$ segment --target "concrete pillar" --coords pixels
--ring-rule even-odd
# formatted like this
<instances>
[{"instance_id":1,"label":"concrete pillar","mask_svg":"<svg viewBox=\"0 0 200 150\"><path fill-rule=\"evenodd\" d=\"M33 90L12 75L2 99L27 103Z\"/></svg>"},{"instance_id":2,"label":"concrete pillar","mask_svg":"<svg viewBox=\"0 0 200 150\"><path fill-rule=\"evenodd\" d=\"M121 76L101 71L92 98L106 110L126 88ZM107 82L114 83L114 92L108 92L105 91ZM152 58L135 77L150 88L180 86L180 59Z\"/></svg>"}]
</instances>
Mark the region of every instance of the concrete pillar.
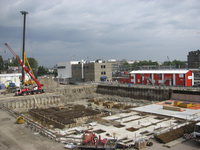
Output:
<instances>
[{"instance_id":1,"label":"concrete pillar","mask_svg":"<svg viewBox=\"0 0 200 150\"><path fill-rule=\"evenodd\" d=\"M45 98L42 98L41 103L39 104L44 105Z\"/></svg>"},{"instance_id":2,"label":"concrete pillar","mask_svg":"<svg viewBox=\"0 0 200 150\"><path fill-rule=\"evenodd\" d=\"M39 98L38 101L38 105L42 104L41 103L42 98Z\"/></svg>"},{"instance_id":3,"label":"concrete pillar","mask_svg":"<svg viewBox=\"0 0 200 150\"><path fill-rule=\"evenodd\" d=\"M35 102L32 101L32 99L28 99L29 103L29 108L32 108L33 107Z\"/></svg>"},{"instance_id":4,"label":"concrete pillar","mask_svg":"<svg viewBox=\"0 0 200 150\"><path fill-rule=\"evenodd\" d=\"M44 105L47 105L47 102L48 98L45 98L44 103Z\"/></svg>"},{"instance_id":5,"label":"concrete pillar","mask_svg":"<svg viewBox=\"0 0 200 150\"><path fill-rule=\"evenodd\" d=\"M11 105L11 109L14 109L14 104L12 100Z\"/></svg>"}]
</instances>

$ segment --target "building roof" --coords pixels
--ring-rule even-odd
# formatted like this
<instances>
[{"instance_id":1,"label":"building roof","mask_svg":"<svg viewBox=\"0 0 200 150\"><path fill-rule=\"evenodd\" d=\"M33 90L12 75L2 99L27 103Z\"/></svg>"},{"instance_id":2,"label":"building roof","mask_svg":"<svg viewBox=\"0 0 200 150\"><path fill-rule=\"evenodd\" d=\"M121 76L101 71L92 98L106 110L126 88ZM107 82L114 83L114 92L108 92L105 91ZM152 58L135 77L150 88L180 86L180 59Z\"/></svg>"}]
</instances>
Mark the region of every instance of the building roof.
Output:
<instances>
[{"instance_id":1,"label":"building roof","mask_svg":"<svg viewBox=\"0 0 200 150\"><path fill-rule=\"evenodd\" d=\"M170 74L179 73L180 75L180 73L184 74L188 72L189 71L191 70L136 70L129 72L132 74L152 74L150 73L159 74L163 73L166 74Z\"/></svg>"},{"instance_id":2,"label":"building roof","mask_svg":"<svg viewBox=\"0 0 200 150\"><path fill-rule=\"evenodd\" d=\"M18 76L22 76L22 73L14 73L12 74L0 74L0 77L7 77Z\"/></svg>"}]
</instances>

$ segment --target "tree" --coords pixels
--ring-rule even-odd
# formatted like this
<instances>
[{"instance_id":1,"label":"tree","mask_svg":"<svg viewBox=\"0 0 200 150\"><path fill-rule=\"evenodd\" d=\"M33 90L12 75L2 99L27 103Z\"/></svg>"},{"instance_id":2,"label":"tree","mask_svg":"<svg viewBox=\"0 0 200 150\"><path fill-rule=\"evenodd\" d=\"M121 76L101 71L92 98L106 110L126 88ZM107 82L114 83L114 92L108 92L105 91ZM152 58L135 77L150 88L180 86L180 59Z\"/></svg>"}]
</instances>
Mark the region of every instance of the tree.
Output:
<instances>
[{"instance_id":1,"label":"tree","mask_svg":"<svg viewBox=\"0 0 200 150\"><path fill-rule=\"evenodd\" d=\"M20 66L19 62L18 61L14 56L13 58L13 66ZM19 56L18 57L19 59Z\"/></svg>"},{"instance_id":2,"label":"tree","mask_svg":"<svg viewBox=\"0 0 200 150\"><path fill-rule=\"evenodd\" d=\"M130 67L130 64L127 62L126 62L122 65Z\"/></svg>"},{"instance_id":3,"label":"tree","mask_svg":"<svg viewBox=\"0 0 200 150\"><path fill-rule=\"evenodd\" d=\"M174 66L176 67L174 68L180 68L178 67L182 68L185 68L186 64L184 61L176 60L172 61L173 62L169 61L165 61L163 64L163 66L171 66L169 65Z\"/></svg>"},{"instance_id":4,"label":"tree","mask_svg":"<svg viewBox=\"0 0 200 150\"><path fill-rule=\"evenodd\" d=\"M58 76L57 69L53 69L55 70L53 71L54 77Z\"/></svg>"},{"instance_id":5,"label":"tree","mask_svg":"<svg viewBox=\"0 0 200 150\"><path fill-rule=\"evenodd\" d=\"M125 71L126 70L127 72L130 68L130 64L127 62L125 62L122 66L122 70Z\"/></svg>"},{"instance_id":6,"label":"tree","mask_svg":"<svg viewBox=\"0 0 200 150\"><path fill-rule=\"evenodd\" d=\"M163 66L168 66L172 65L172 62L170 61L164 61Z\"/></svg>"},{"instance_id":7,"label":"tree","mask_svg":"<svg viewBox=\"0 0 200 150\"><path fill-rule=\"evenodd\" d=\"M38 63L36 59L35 61L35 58L30 57L28 58L27 58L30 65L30 66L33 70L38 68ZM27 62L25 65L27 66Z\"/></svg>"},{"instance_id":8,"label":"tree","mask_svg":"<svg viewBox=\"0 0 200 150\"><path fill-rule=\"evenodd\" d=\"M48 71L46 71L48 70L43 67L45 66L40 66L38 67L37 76L46 75Z\"/></svg>"},{"instance_id":9,"label":"tree","mask_svg":"<svg viewBox=\"0 0 200 150\"><path fill-rule=\"evenodd\" d=\"M139 69L139 64L136 60L132 65L132 69L137 70Z\"/></svg>"},{"instance_id":10,"label":"tree","mask_svg":"<svg viewBox=\"0 0 200 150\"><path fill-rule=\"evenodd\" d=\"M153 66L151 67L156 66L158 66L158 62L157 61L153 61L149 60L150 61L145 60L143 61L138 61L140 62L135 61L132 65L132 67L134 70L138 70L139 69L143 66L143 67L146 66Z\"/></svg>"},{"instance_id":11,"label":"tree","mask_svg":"<svg viewBox=\"0 0 200 150\"><path fill-rule=\"evenodd\" d=\"M147 65L154 65L158 66L159 65L157 61L153 61L149 60L149 64Z\"/></svg>"},{"instance_id":12,"label":"tree","mask_svg":"<svg viewBox=\"0 0 200 150\"><path fill-rule=\"evenodd\" d=\"M4 70L4 62L2 56L0 54L0 70Z\"/></svg>"},{"instance_id":13,"label":"tree","mask_svg":"<svg viewBox=\"0 0 200 150\"><path fill-rule=\"evenodd\" d=\"M176 67L177 68L181 67L179 68L185 68L186 64L184 61L176 60L175 60L171 63L175 63L174 64Z\"/></svg>"}]
</instances>

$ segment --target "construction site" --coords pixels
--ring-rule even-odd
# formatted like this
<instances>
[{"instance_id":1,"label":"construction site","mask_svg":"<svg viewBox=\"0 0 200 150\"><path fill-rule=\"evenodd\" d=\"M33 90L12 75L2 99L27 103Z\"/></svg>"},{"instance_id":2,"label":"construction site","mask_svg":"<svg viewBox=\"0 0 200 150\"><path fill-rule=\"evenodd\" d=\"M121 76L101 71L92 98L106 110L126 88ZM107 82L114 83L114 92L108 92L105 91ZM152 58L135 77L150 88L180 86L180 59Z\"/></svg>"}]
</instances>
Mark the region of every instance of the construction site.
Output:
<instances>
[{"instance_id":1,"label":"construction site","mask_svg":"<svg viewBox=\"0 0 200 150\"><path fill-rule=\"evenodd\" d=\"M14 93L0 95L0 107L1 117L0 128L1 132L0 137L0 149L18 149L22 150L29 149L62 149L66 148L81 149L159 149L176 148L183 145L182 149L191 147L190 142L186 147L184 141L188 141L188 139L183 138L185 133L191 134L194 130L194 126L199 120L200 114L199 89L185 89L182 87L171 88L173 87L145 86L141 86L133 85L131 88L126 85L102 84L87 84L82 83L78 85L61 85L50 78L45 77L38 79L39 83L44 85L43 88L45 92L31 95L15 96ZM65 147L66 144L71 144L71 147ZM20 119L24 120L20 123ZM199 145L196 146L197 150ZM192 142L198 142L190 140Z\"/></svg>"}]
</instances>

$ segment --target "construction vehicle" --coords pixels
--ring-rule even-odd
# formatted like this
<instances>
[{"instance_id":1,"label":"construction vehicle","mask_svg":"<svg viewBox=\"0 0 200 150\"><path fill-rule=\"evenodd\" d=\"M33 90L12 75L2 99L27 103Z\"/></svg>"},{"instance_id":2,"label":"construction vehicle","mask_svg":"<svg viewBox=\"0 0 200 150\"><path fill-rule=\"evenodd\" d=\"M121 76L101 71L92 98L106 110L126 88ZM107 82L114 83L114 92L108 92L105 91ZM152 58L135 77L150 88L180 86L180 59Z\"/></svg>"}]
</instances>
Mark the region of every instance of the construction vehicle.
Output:
<instances>
[{"instance_id":1,"label":"construction vehicle","mask_svg":"<svg viewBox=\"0 0 200 150\"><path fill-rule=\"evenodd\" d=\"M28 73L35 82L35 83L38 85L31 88L20 88L16 90L15 95L23 95L26 96L24 95L38 94L46 92L42 89L43 85L44 84L40 84L38 81L32 74L29 70L22 62L20 59L10 47L6 42L5 45L7 47L17 60L19 64L23 67L26 72L27 73Z\"/></svg>"},{"instance_id":2,"label":"construction vehicle","mask_svg":"<svg viewBox=\"0 0 200 150\"><path fill-rule=\"evenodd\" d=\"M5 88L12 87L16 86L14 85L16 84L11 81L13 80L8 80L2 84L6 85L5 86Z\"/></svg>"},{"instance_id":3,"label":"construction vehicle","mask_svg":"<svg viewBox=\"0 0 200 150\"><path fill-rule=\"evenodd\" d=\"M200 142L200 122L199 122L195 124L194 129L194 133L188 134L187 135L185 132L184 137L188 139L192 139L198 142Z\"/></svg>"},{"instance_id":4,"label":"construction vehicle","mask_svg":"<svg viewBox=\"0 0 200 150\"><path fill-rule=\"evenodd\" d=\"M1 92L1 94L7 95L5 94L10 93L14 93L15 92L17 88L20 88L16 86L15 83L14 84L11 80L7 80L4 84L5 84L6 89Z\"/></svg>"}]
</instances>

